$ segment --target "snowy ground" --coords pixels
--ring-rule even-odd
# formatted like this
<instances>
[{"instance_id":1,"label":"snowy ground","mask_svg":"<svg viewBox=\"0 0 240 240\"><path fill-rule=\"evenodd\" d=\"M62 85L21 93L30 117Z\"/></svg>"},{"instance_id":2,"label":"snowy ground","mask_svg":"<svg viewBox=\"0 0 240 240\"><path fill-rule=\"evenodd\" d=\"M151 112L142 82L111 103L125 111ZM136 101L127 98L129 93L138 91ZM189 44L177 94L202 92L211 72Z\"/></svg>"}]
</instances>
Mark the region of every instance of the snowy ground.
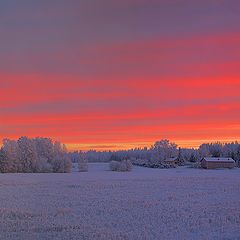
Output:
<instances>
[{"instance_id":1,"label":"snowy ground","mask_svg":"<svg viewBox=\"0 0 240 240\"><path fill-rule=\"evenodd\" d=\"M117 239L127 239L131 240L154 239L240 239L240 169L226 170L209 170L191 169L184 167L173 169L151 169L135 167L132 172L120 173L107 171L108 164L90 164L89 172L85 173L74 172L69 174L0 174L0 240L31 239L81 239L91 240L98 239L104 240Z\"/></svg>"}]
</instances>

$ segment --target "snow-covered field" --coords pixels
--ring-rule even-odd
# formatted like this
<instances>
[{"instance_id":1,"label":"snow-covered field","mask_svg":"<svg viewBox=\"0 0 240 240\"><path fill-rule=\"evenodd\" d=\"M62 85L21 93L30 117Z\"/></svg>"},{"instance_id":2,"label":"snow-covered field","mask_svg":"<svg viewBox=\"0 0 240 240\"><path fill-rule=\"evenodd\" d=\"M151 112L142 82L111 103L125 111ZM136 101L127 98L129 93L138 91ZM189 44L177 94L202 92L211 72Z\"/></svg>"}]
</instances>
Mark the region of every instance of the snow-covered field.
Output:
<instances>
[{"instance_id":1,"label":"snow-covered field","mask_svg":"<svg viewBox=\"0 0 240 240\"><path fill-rule=\"evenodd\" d=\"M97 239L107 240L114 239L127 239L131 240L154 239L240 239L240 169L226 170L210 170L192 169L184 167L173 169L151 169L135 167L132 172L119 173L107 171L108 164L90 164L89 172L83 173L74 172L67 174L0 174L0 240L11 239L50 239L88 239L92 240Z\"/></svg>"}]
</instances>

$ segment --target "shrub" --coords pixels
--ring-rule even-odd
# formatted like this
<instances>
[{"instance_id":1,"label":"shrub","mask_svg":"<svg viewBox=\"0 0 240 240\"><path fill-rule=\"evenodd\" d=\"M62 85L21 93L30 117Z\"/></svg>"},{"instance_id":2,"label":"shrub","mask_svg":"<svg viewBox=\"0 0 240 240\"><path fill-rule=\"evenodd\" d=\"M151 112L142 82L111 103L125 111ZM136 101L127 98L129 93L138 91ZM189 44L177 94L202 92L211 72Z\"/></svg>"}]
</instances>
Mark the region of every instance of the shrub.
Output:
<instances>
[{"instance_id":1,"label":"shrub","mask_svg":"<svg viewBox=\"0 0 240 240\"><path fill-rule=\"evenodd\" d=\"M121 172L130 171L132 170L132 164L130 160L125 160L121 161L111 161L109 166L111 171L117 171Z\"/></svg>"},{"instance_id":2,"label":"shrub","mask_svg":"<svg viewBox=\"0 0 240 240\"><path fill-rule=\"evenodd\" d=\"M109 165L111 171L118 171L118 170L120 167L120 162L116 161L111 161Z\"/></svg>"}]
</instances>

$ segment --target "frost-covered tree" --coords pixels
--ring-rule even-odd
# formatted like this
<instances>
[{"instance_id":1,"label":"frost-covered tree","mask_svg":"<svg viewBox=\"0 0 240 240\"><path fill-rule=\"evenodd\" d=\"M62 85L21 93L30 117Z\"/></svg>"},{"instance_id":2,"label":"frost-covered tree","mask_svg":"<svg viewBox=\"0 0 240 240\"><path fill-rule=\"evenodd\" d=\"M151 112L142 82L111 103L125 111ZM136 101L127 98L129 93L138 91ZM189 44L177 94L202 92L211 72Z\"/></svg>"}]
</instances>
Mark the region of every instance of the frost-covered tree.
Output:
<instances>
[{"instance_id":1,"label":"frost-covered tree","mask_svg":"<svg viewBox=\"0 0 240 240\"><path fill-rule=\"evenodd\" d=\"M208 143L202 144L199 148L199 153L201 157L220 157L224 155L223 152L223 146L224 146L223 144L219 142L214 142L216 143Z\"/></svg>"},{"instance_id":2,"label":"frost-covered tree","mask_svg":"<svg viewBox=\"0 0 240 240\"><path fill-rule=\"evenodd\" d=\"M209 146L209 144L204 144L200 145L200 146L198 150L199 153L201 158L206 157L207 157L211 156Z\"/></svg>"},{"instance_id":3,"label":"frost-covered tree","mask_svg":"<svg viewBox=\"0 0 240 240\"><path fill-rule=\"evenodd\" d=\"M177 160L176 158L177 164L177 165L182 166L186 163L185 162L182 152L182 150L183 149L179 148L178 153Z\"/></svg>"},{"instance_id":4,"label":"frost-covered tree","mask_svg":"<svg viewBox=\"0 0 240 240\"><path fill-rule=\"evenodd\" d=\"M21 163L23 172L36 172L37 170L37 165L38 157L34 140L26 137L22 137L17 140L18 147L18 158L20 163Z\"/></svg>"},{"instance_id":5,"label":"frost-covered tree","mask_svg":"<svg viewBox=\"0 0 240 240\"><path fill-rule=\"evenodd\" d=\"M70 172L71 170L71 161L67 153L65 145L63 145L59 142L56 141L53 146L54 151L53 156L53 163L52 161L53 171L56 172L62 172L62 173L66 172Z\"/></svg>"},{"instance_id":6,"label":"frost-covered tree","mask_svg":"<svg viewBox=\"0 0 240 240\"><path fill-rule=\"evenodd\" d=\"M231 143L226 143L223 147L223 153L225 157L229 157L233 158L236 162L236 164L239 168L240 166L240 144L237 142L233 142Z\"/></svg>"},{"instance_id":7,"label":"frost-covered tree","mask_svg":"<svg viewBox=\"0 0 240 240\"><path fill-rule=\"evenodd\" d=\"M152 155L151 158L150 162L153 164L162 164L164 160L168 158L175 157L177 156L177 145L174 143L173 143L166 139L162 139L164 140L157 141L151 148Z\"/></svg>"},{"instance_id":8,"label":"frost-covered tree","mask_svg":"<svg viewBox=\"0 0 240 240\"><path fill-rule=\"evenodd\" d=\"M6 139L3 140L3 145L1 149L0 170L2 172L71 172L71 161L69 157L65 146L58 142L53 143L51 139L45 138L36 138L32 139L25 137L20 137L17 141Z\"/></svg>"},{"instance_id":9,"label":"frost-covered tree","mask_svg":"<svg viewBox=\"0 0 240 240\"><path fill-rule=\"evenodd\" d=\"M18 145L17 141L13 140L5 139L3 139L3 144L2 151L4 152L6 160L5 161L5 167L6 172L10 172L12 173L17 172L21 172L22 168L22 166L20 160L18 156Z\"/></svg>"},{"instance_id":10,"label":"frost-covered tree","mask_svg":"<svg viewBox=\"0 0 240 240\"><path fill-rule=\"evenodd\" d=\"M4 149L0 149L0 173L4 173L9 172L9 168L8 161L6 154L3 150Z\"/></svg>"},{"instance_id":11,"label":"frost-covered tree","mask_svg":"<svg viewBox=\"0 0 240 240\"><path fill-rule=\"evenodd\" d=\"M220 143L213 143L215 144L210 144L210 150L212 157L219 157L223 156L223 145Z\"/></svg>"},{"instance_id":12,"label":"frost-covered tree","mask_svg":"<svg viewBox=\"0 0 240 240\"><path fill-rule=\"evenodd\" d=\"M37 168L37 172L53 172L54 153L53 144L52 140L48 138L41 138L37 137L39 138L35 138L36 149L38 157L38 160L36 168Z\"/></svg>"}]
</instances>

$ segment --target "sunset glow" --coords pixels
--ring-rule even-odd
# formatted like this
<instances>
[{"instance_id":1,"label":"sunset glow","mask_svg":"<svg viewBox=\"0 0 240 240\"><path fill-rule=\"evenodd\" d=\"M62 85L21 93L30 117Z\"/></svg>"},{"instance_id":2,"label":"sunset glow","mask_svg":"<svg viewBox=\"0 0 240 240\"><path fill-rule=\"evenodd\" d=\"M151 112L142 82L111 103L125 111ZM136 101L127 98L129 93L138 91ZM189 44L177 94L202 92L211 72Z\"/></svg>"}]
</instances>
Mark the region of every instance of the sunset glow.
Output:
<instances>
[{"instance_id":1,"label":"sunset glow","mask_svg":"<svg viewBox=\"0 0 240 240\"><path fill-rule=\"evenodd\" d=\"M0 1L0 10L0 143L4 137L15 139L21 136L37 137L36 136L50 137L66 144L70 150L83 149L111 150L150 146L154 141L167 138L184 147L196 147L204 142L219 141L226 142L240 140L240 1L214 0L193 1L187 0L167 1L144 0L138 1L131 0L113 1L108 0L98 1L30 1L24 0L20 2L10 1Z\"/></svg>"}]
</instances>

